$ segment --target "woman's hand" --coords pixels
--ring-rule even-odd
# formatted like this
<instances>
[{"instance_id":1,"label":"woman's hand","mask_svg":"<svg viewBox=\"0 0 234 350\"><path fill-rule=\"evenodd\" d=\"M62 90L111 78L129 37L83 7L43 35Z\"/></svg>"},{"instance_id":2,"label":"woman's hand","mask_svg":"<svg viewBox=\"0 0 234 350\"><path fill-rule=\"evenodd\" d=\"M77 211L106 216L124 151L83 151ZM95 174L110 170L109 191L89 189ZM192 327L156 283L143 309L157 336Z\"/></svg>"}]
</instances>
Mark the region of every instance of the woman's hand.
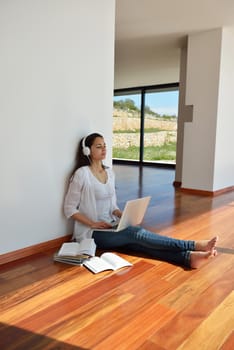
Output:
<instances>
[{"instance_id":1,"label":"woman's hand","mask_svg":"<svg viewBox=\"0 0 234 350\"><path fill-rule=\"evenodd\" d=\"M103 221L97 221L99 222L94 222L91 227L93 229L97 228L98 229L108 229L112 227L111 224L108 223Z\"/></svg>"},{"instance_id":2,"label":"woman's hand","mask_svg":"<svg viewBox=\"0 0 234 350\"><path fill-rule=\"evenodd\" d=\"M93 229L97 228L100 229L107 229L113 227L108 223L103 221L99 221L95 222L89 219L88 217L81 213L76 213L71 217L75 220L82 223L83 224L92 228Z\"/></svg>"},{"instance_id":3,"label":"woman's hand","mask_svg":"<svg viewBox=\"0 0 234 350\"><path fill-rule=\"evenodd\" d=\"M122 211L118 209L114 210L112 214L117 217L120 218L122 215Z\"/></svg>"}]
</instances>

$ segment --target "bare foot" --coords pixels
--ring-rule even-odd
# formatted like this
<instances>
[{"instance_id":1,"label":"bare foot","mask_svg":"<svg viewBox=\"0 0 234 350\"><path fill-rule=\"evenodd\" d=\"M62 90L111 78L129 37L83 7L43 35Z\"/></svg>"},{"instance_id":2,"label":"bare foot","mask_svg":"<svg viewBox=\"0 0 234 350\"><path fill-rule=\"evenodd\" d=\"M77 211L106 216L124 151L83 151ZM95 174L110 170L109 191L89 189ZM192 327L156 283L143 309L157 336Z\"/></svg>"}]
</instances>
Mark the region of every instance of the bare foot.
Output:
<instances>
[{"instance_id":1,"label":"bare foot","mask_svg":"<svg viewBox=\"0 0 234 350\"><path fill-rule=\"evenodd\" d=\"M211 251L214 247L215 249L216 244L218 240L218 236L213 237L212 239L208 240L200 240L195 242L195 251Z\"/></svg>"},{"instance_id":2,"label":"bare foot","mask_svg":"<svg viewBox=\"0 0 234 350\"><path fill-rule=\"evenodd\" d=\"M207 259L214 257L218 254L217 253L216 249L213 248L211 251L204 251L206 252L200 251L192 251L190 254L190 267L194 269L196 269L200 267L201 265L207 261Z\"/></svg>"}]
</instances>

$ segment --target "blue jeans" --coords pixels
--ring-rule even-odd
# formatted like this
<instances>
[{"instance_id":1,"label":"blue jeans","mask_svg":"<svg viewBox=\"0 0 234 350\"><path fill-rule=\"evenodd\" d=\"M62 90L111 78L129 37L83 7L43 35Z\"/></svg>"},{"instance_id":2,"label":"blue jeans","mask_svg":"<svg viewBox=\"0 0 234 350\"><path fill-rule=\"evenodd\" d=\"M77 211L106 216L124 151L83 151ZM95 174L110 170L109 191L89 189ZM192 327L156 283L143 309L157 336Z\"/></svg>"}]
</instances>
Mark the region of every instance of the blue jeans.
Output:
<instances>
[{"instance_id":1,"label":"blue jeans","mask_svg":"<svg viewBox=\"0 0 234 350\"><path fill-rule=\"evenodd\" d=\"M195 249L195 242L188 240L180 240L150 232L139 226L131 226L119 232L97 231L93 230L93 237L98 248L103 249L109 249L126 248L133 251L146 254L154 258L183 266L190 267L190 252Z\"/></svg>"}]
</instances>

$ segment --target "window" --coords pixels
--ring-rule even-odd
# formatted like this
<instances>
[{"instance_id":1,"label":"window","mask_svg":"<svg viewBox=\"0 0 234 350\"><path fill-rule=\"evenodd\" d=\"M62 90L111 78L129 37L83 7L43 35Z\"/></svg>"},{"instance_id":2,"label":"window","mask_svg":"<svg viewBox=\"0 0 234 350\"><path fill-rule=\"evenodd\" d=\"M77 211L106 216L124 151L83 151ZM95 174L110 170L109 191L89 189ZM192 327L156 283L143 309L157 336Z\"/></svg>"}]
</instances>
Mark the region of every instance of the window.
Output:
<instances>
[{"instance_id":1,"label":"window","mask_svg":"<svg viewBox=\"0 0 234 350\"><path fill-rule=\"evenodd\" d=\"M179 96L178 83L158 86L117 90L114 93L113 124L113 159L118 160L158 163L166 163L175 164L176 160L177 119L178 115L178 98Z\"/></svg>"},{"instance_id":2,"label":"window","mask_svg":"<svg viewBox=\"0 0 234 350\"><path fill-rule=\"evenodd\" d=\"M113 147L113 158L123 159L128 160L139 160L140 154L140 142L141 120L141 93L135 93L131 93L122 95L116 95L114 98L113 130L113 138L114 142Z\"/></svg>"}]
</instances>

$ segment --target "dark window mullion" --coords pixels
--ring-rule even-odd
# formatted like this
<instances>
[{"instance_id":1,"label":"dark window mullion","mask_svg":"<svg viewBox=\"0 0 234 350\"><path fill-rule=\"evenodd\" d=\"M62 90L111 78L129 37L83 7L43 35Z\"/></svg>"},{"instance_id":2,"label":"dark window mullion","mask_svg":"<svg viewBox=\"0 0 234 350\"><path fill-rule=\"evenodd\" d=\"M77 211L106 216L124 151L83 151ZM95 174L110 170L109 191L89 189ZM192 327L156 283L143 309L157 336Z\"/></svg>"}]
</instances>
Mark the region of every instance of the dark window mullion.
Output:
<instances>
[{"instance_id":1,"label":"dark window mullion","mask_svg":"<svg viewBox=\"0 0 234 350\"><path fill-rule=\"evenodd\" d=\"M144 119L145 101L145 92L144 88L141 92L141 112L140 119L141 117L140 128L140 148L139 152L140 160L139 158L140 163L143 163L144 151Z\"/></svg>"}]
</instances>

